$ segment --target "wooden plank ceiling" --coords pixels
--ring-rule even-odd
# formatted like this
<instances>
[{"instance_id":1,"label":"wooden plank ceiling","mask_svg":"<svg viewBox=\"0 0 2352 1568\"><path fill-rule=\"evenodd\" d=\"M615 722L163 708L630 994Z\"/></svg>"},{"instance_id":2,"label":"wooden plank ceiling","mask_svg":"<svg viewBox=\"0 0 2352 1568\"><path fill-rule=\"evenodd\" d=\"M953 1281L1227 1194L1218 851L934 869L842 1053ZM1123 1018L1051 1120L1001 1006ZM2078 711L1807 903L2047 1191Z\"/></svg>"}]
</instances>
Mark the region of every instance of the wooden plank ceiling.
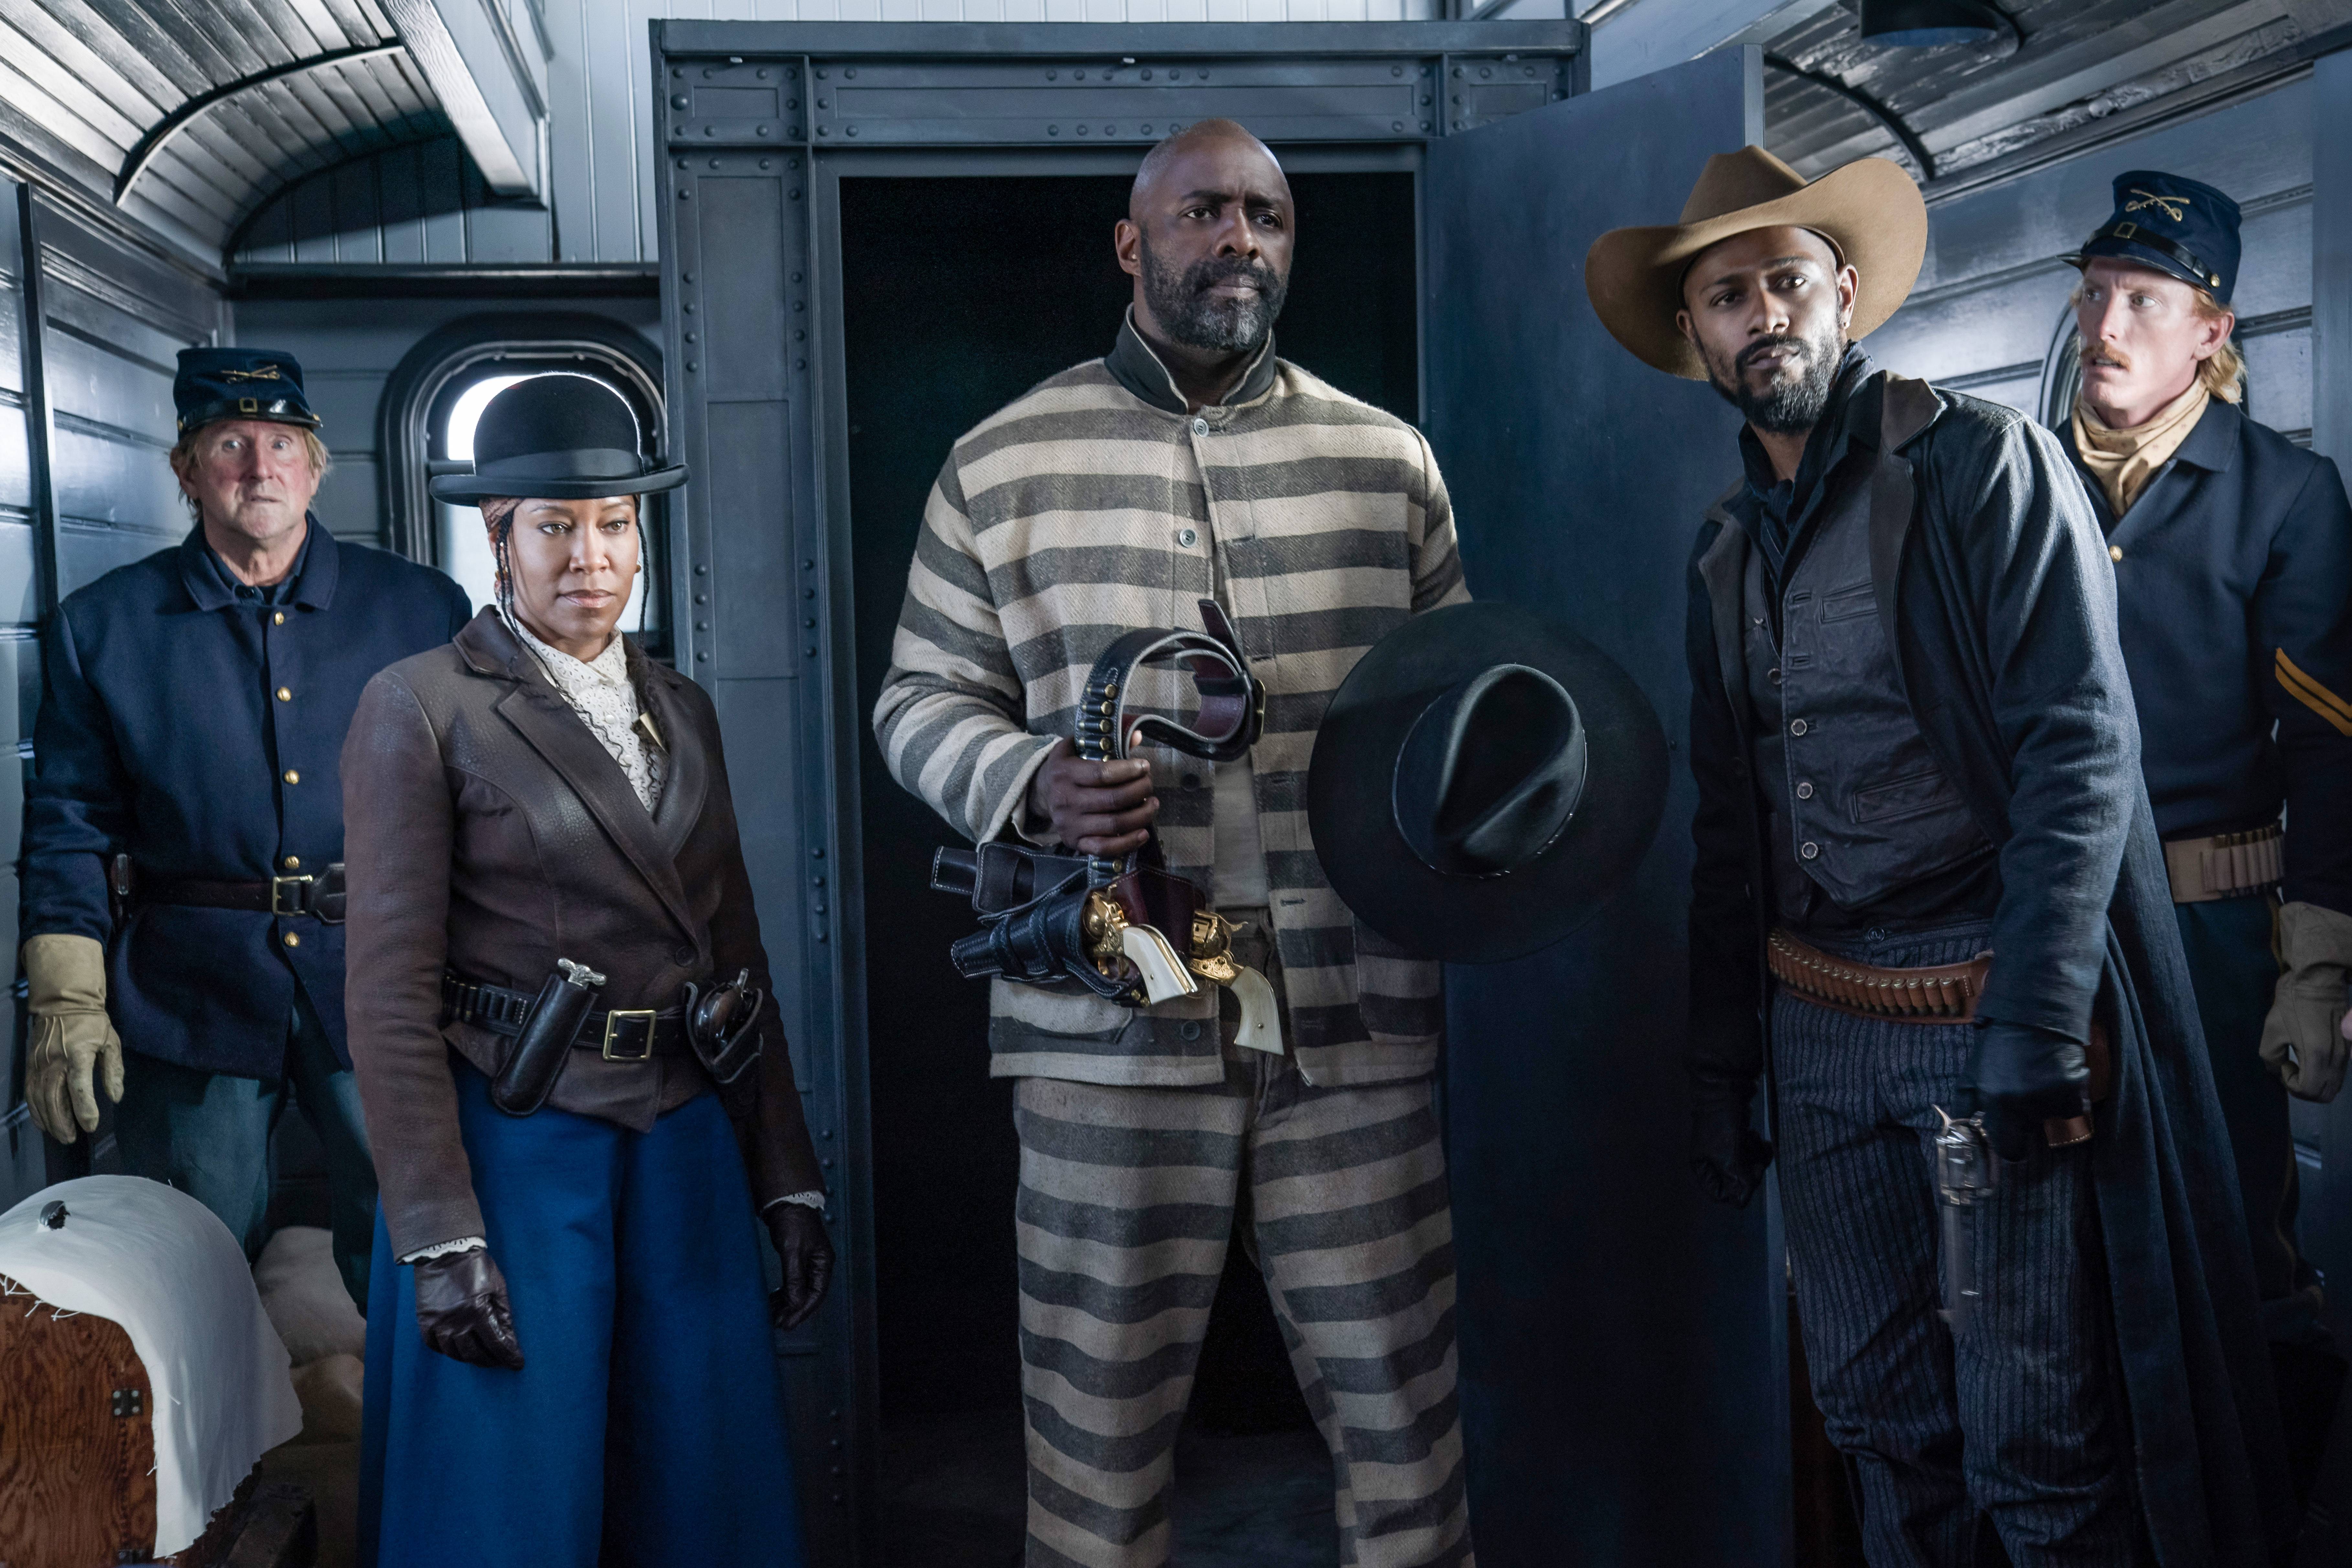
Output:
<instances>
[{"instance_id":1,"label":"wooden plank ceiling","mask_svg":"<svg viewBox=\"0 0 2352 1568\"><path fill-rule=\"evenodd\" d=\"M449 124L377 0L0 0L0 131L49 162L57 173L205 257L216 258L245 215L300 175L375 149L446 133Z\"/></svg>"},{"instance_id":2,"label":"wooden plank ceiling","mask_svg":"<svg viewBox=\"0 0 2352 1568\"><path fill-rule=\"evenodd\" d=\"M1767 43L1767 144L1810 177L1861 155L1895 157L1921 178L1947 180L2176 93L2214 90L2227 78L2252 78L2297 59L2304 41L2352 18L2352 0L1996 0L2021 37L1988 44L1901 48L1862 39L1855 0L1843 0L1813 14Z\"/></svg>"}]
</instances>

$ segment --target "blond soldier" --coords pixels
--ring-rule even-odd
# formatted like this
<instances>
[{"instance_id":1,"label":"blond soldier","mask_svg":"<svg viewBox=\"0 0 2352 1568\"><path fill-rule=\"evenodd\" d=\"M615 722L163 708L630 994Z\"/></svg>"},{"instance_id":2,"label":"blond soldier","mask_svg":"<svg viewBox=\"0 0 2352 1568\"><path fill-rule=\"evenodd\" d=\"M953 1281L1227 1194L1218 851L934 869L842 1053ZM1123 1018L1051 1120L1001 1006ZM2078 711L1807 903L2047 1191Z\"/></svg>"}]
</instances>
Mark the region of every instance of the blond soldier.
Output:
<instances>
[{"instance_id":1,"label":"blond soldier","mask_svg":"<svg viewBox=\"0 0 2352 1568\"><path fill-rule=\"evenodd\" d=\"M1442 1014L1437 965L1404 958L1360 924L1329 889L1307 830L1305 775L1320 714L1360 653L1412 614L1466 599L1444 489L1420 434L1275 356L1271 336L1292 261L1294 207L1273 154L1237 124L1210 121L1163 142L1146 158L1116 242L1135 300L1110 354L1049 379L959 441L932 493L875 724L892 774L975 842L1010 837L1097 855L1127 854L1155 826L1171 868L1248 928L1240 958L1268 974L1284 1004L1279 1052L1241 1049L1206 995L1139 1009L997 981L992 1003L992 1073L1013 1078L1023 1163L1017 1213L1033 1568L1150 1568L1169 1558L1172 1449L1228 1244L1237 1237L1263 1271L1304 1393L1332 1453L1343 1563L1402 1566L1471 1563L1456 1391L1450 1208L1431 1087ZM1216 767L1154 748L1149 758L1089 764L1074 752L1075 704L1097 655L1126 630L1195 624L1195 601L1213 595L1233 618L1269 696L1264 733L1250 757ZM1140 702L1173 708L1175 678L1153 671Z\"/></svg>"}]
</instances>

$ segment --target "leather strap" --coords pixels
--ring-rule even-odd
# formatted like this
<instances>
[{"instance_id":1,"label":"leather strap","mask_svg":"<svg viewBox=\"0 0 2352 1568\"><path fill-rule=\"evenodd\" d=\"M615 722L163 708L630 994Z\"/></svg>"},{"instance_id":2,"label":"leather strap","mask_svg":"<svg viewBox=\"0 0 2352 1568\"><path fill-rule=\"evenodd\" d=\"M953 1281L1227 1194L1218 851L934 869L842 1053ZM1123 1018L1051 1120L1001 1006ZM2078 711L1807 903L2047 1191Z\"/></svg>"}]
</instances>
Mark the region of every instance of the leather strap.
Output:
<instances>
[{"instance_id":1,"label":"leather strap","mask_svg":"<svg viewBox=\"0 0 2352 1568\"><path fill-rule=\"evenodd\" d=\"M2283 826L2274 823L2243 832L2165 841L2163 846L2172 900L2177 904L2203 902L2262 892L2283 881Z\"/></svg>"},{"instance_id":2,"label":"leather strap","mask_svg":"<svg viewBox=\"0 0 2352 1568\"><path fill-rule=\"evenodd\" d=\"M312 918L331 925L343 923L345 904L344 866L334 862L319 874L243 880L131 878L129 896L132 903L223 909L289 918Z\"/></svg>"},{"instance_id":3,"label":"leather strap","mask_svg":"<svg viewBox=\"0 0 2352 1568\"><path fill-rule=\"evenodd\" d=\"M573 1049L596 1050L613 1059L625 1061L689 1053L684 1006L656 1010L601 1010L589 1013L571 1044ZM519 1035L536 998L536 994L463 979L455 973L445 973L443 984L444 1021L465 1022L509 1038Z\"/></svg>"},{"instance_id":4,"label":"leather strap","mask_svg":"<svg viewBox=\"0 0 2352 1568\"><path fill-rule=\"evenodd\" d=\"M1784 929L1774 929L1768 938L1767 965L1773 976L1801 999L1838 1011L1888 1022L1932 1025L1961 1024L1972 1020L1990 967L1991 954L1988 952L1962 963L1909 968L1876 966L1838 957L1807 944Z\"/></svg>"},{"instance_id":5,"label":"leather strap","mask_svg":"<svg viewBox=\"0 0 2352 1568\"><path fill-rule=\"evenodd\" d=\"M1885 1022L1932 1025L1965 1024L1972 1021L1994 956L1988 951L1963 963L1908 968L1877 966L1841 958L1813 947L1780 927L1768 936L1767 968L1798 999L1832 1010ZM2088 1070L2087 1097L2094 1104L2104 1101L2112 1088L2113 1056L2105 1029L2094 1021L2085 1051ZM2053 1119L2044 1125L2047 1141L2053 1149L2085 1141L2093 1135L2088 1117Z\"/></svg>"},{"instance_id":6,"label":"leather strap","mask_svg":"<svg viewBox=\"0 0 2352 1568\"><path fill-rule=\"evenodd\" d=\"M2114 239L2147 247L2170 259L2188 270L2196 286L2205 289L2219 289L2221 281L2219 273L2210 269L2199 255L2168 237L2149 232L2136 221L2126 220L2110 225L2095 234L2085 245L2105 239Z\"/></svg>"}]
</instances>

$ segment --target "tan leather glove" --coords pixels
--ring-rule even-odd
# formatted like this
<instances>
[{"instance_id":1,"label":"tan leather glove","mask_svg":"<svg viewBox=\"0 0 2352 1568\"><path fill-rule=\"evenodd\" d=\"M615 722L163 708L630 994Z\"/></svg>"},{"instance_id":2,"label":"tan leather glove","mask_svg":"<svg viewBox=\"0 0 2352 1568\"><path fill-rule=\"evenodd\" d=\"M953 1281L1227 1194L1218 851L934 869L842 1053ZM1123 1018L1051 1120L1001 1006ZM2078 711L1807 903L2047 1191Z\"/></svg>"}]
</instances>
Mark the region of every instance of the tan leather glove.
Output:
<instances>
[{"instance_id":1,"label":"tan leather glove","mask_svg":"<svg viewBox=\"0 0 2352 1568\"><path fill-rule=\"evenodd\" d=\"M2342 1086L2352 1045L2342 1031L2347 1014L2347 985L2352 982L2352 915L2305 902L2290 902L2279 914L2279 952L2284 968L2265 1025L2260 1048L2263 1059L2296 1097L2323 1103L2333 1100Z\"/></svg>"},{"instance_id":2,"label":"tan leather glove","mask_svg":"<svg viewBox=\"0 0 2352 1568\"><path fill-rule=\"evenodd\" d=\"M73 1143L80 1131L96 1131L100 1118L96 1091L97 1070L102 1064L107 1098L119 1103L124 1089L124 1060L120 1038L107 1014L105 953L102 943L86 936L55 933L33 936L23 944L22 960L27 979L31 1037L26 1076L26 1095L33 1119L46 1133L61 1143Z\"/></svg>"}]
</instances>

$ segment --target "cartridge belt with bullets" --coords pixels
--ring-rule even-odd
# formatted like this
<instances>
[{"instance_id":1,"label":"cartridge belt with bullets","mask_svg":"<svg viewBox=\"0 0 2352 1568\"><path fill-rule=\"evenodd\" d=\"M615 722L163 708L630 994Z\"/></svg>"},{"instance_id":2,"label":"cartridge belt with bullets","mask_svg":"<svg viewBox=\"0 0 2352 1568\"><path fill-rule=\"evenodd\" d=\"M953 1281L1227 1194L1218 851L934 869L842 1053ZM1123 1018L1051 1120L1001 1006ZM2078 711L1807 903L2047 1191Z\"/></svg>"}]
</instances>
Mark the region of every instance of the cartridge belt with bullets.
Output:
<instances>
[{"instance_id":1,"label":"cartridge belt with bullets","mask_svg":"<svg viewBox=\"0 0 2352 1568\"><path fill-rule=\"evenodd\" d=\"M1822 1006L1874 1019L1915 1024L1959 1024L1972 1020L1993 958L1989 951L1961 963L1905 968L1879 966L1844 959L1811 946L1784 929L1774 929L1768 938L1767 963L1770 973L1796 995Z\"/></svg>"},{"instance_id":2,"label":"cartridge belt with bullets","mask_svg":"<svg viewBox=\"0 0 2352 1568\"><path fill-rule=\"evenodd\" d=\"M2263 891L2278 885L2283 879L2283 826L2274 822L2252 830L2165 841L2163 847L2172 900L2178 904L2210 901Z\"/></svg>"}]
</instances>

